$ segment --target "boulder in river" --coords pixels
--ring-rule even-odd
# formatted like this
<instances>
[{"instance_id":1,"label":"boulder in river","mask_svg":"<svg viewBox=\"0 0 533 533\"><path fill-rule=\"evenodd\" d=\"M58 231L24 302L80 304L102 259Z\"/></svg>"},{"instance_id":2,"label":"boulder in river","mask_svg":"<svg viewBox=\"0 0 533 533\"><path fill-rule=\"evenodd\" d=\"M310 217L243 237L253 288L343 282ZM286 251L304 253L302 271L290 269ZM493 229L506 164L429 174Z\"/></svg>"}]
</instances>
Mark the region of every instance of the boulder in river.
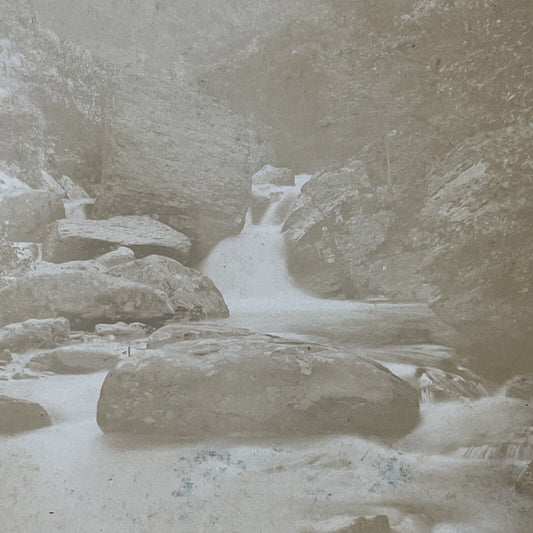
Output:
<instances>
[{"instance_id":1,"label":"boulder in river","mask_svg":"<svg viewBox=\"0 0 533 533\"><path fill-rule=\"evenodd\" d=\"M51 192L45 190L28 188L5 191L0 196L0 223L5 228L7 236L11 241L41 242L46 225L65 217L65 212L63 204L60 198Z\"/></svg>"},{"instance_id":2,"label":"boulder in river","mask_svg":"<svg viewBox=\"0 0 533 533\"><path fill-rule=\"evenodd\" d=\"M171 257L183 263L187 261L191 244L189 239L184 235L159 221L147 216L118 216L103 220L75 220L67 219L59 220L49 228L43 246L43 260L59 263L74 260L84 260L93 258L110 251L119 246L124 246L132 249L136 256L141 257L152 254L158 254Z\"/></svg>"},{"instance_id":3,"label":"boulder in river","mask_svg":"<svg viewBox=\"0 0 533 533\"><path fill-rule=\"evenodd\" d=\"M196 439L236 436L252 437L313 435L335 433L373 435L386 438L404 434L417 423L419 416L418 396L416 390L378 364L326 347L265 335L243 334L224 338L206 338L168 344L124 360L108 374L102 387L98 405L97 421L103 431L172 435L180 439Z\"/></svg>"},{"instance_id":4,"label":"boulder in river","mask_svg":"<svg viewBox=\"0 0 533 533\"><path fill-rule=\"evenodd\" d=\"M120 343L96 341L97 342L76 344L68 346L64 346L54 349L40 352L31 359L27 365L31 370L51 372L57 374L80 374L93 372L101 370L107 370L115 367L119 361L121 356L127 353L127 347Z\"/></svg>"},{"instance_id":5,"label":"boulder in river","mask_svg":"<svg viewBox=\"0 0 533 533\"><path fill-rule=\"evenodd\" d=\"M53 318L49 319L30 319L23 322L9 324L0 330L0 351L4 350L21 353L34 348L49 348L57 343L68 339L70 332L70 325L68 320L64 318Z\"/></svg>"},{"instance_id":6,"label":"boulder in river","mask_svg":"<svg viewBox=\"0 0 533 533\"><path fill-rule=\"evenodd\" d=\"M156 255L152 255L144 258L119 265L108 270L110 275L141 283L163 291L169 296L170 301L176 312L182 309L186 310L186 314L199 307L203 310L205 315L199 318L214 318L227 317L229 312L222 295L215 285L208 277L197 271L187 267L170 258Z\"/></svg>"},{"instance_id":7,"label":"boulder in river","mask_svg":"<svg viewBox=\"0 0 533 533\"><path fill-rule=\"evenodd\" d=\"M4 395L0 395L0 434L9 434L41 428L51 425L51 420L49 415L43 407L37 403L21 399L12 398Z\"/></svg>"},{"instance_id":8,"label":"boulder in river","mask_svg":"<svg viewBox=\"0 0 533 533\"><path fill-rule=\"evenodd\" d=\"M66 317L74 327L85 329L103 322L130 321L159 322L174 315L174 310L166 294L149 286L107 275L90 262L75 262L71 265L42 264L39 269L15 280L0 291L0 325L24 321L30 318L43 318Z\"/></svg>"}]
</instances>

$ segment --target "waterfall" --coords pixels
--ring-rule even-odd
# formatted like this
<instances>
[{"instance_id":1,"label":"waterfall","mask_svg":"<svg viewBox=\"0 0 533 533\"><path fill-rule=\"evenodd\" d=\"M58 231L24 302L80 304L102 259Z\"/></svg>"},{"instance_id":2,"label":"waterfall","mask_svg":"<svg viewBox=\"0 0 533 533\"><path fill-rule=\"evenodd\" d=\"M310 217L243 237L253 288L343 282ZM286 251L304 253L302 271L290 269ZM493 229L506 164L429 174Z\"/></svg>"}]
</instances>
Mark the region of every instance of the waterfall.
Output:
<instances>
[{"instance_id":1,"label":"waterfall","mask_svg":"<svg viewBox=\"0 0 533 533\"><path fill-rule=\"evenodd\" d=\"M253 196L268 200L269 205L257 224L252 223L252 210L247 213L244 228L239 235L225 239L216 246L201 267L202 271L213 280L223 294L230 310L253 305L256 310L257 306L263 309L286 307L294 308L312 299L293 285L286 266L285 249L281 228L286 217L303 184L311 177L307 175L298 175L294 186L258 185L253 187Z\"/></svg>"}]
</instances>

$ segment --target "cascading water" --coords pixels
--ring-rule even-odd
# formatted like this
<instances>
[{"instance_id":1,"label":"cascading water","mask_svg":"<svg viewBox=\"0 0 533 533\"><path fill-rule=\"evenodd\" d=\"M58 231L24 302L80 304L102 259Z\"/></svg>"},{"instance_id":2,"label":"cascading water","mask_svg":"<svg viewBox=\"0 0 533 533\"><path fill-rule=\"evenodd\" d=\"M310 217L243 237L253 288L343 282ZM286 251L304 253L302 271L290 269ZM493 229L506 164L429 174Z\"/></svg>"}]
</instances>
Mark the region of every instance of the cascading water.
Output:
<instances>
[{"instance_id":1,"label":"cascading water","mask_svg":"<svg viewBox=\"0 0 533 533\"><path fill-rule=\"evenodd\" d=\"M267 198L271 202L258 224L252 223L252 211L248 212L243 230L239 235L226 239L217 245L202 265L202 271L211 278L222 292L231 311L236 311L245 307L257 309L299 308L305 301L313 300L317 301L296 288L292 283L287 268L285 258L285 250L281 228L285 218L301 187L311 177L307 175L298 175L294 186L259 185L254 187L254 194Z\"/></svg>"}]
</instances>

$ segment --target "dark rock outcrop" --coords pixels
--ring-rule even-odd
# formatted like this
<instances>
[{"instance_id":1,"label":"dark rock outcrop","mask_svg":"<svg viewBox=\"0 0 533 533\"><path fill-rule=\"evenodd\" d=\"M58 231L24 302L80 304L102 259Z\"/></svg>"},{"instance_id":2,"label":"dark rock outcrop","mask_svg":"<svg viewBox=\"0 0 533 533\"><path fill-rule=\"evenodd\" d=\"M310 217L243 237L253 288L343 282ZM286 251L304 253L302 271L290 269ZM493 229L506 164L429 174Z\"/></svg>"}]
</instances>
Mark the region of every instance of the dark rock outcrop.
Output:
<instances>
[{"instance_id":1,"label":"dark rock outcrop","mask_svg":"<svg viewBox=\"0 0 533 533\"><path fill-rule=\"evenodd\" d=\"M184 439L200 439L208 437L233 436L263 437L268 436L340 433L357 433L387 438L405 433L418 422L418 397L414 389L379 365L326 347L268 336L243 333L225 338L215 337L167 344L126 360L108 374L102 388L98 406L97 422L104 432L167 434Z\"/></svg>"},{"instance_id":2,"label":"dark rock outcrop","mask_svg":"<svg viewBox=\"0 0 533 533\"><path fill-rule=\"evenodd\" d=\"M201 308L201 318L219 318L228 316L229 312L222 295L211 280L206 276L167 257L152 255L145 258L119 265L108 270L108 274L139 283L158 289L166 293L177 315L182 309L188 315L197 308Z\"/></svg>"},{"instance_id":3,"label":"dark rock outcrop","mask_svg":"<svg viewBox=\"0 0 533 533\"><path fill-rule=\"evenodd\" d=\"M51 420L49 415L43 407L37 403L25 400L12 398L4 395L0 395L0 434L10 434L37 429L51 425Z\"/></svg>"},{"instance_id":4,"label":"dark rock outcrop","mask_svg":"<svg viewBox=\"0 0 533 533\"><path fill-rule=\"evenodd\" d=\"M129 247L138 258L153 254L169 256L183 263L187 261L191 244L189 238L159 221L146 216L118 216L103 220L70 220L66 219L55 222L49 229L43 244L43 260L58 263L76 260L92 259L119 246Z\"/></svg>"},{"instance_id":5,"label":"dark rock outcrop","mask_svg":"<svg viewBox=\"0 0 533 533\"><path fill-rule=\"evenodd\" d=\"M21 353L34 348L48 348L53 346L58 343L66 341L70 334L70 325L68 320L64 318L54 318L52 319L32 319L19 323L10 324L4 327L0 331L0 351L7 350L11 352Z\"/></svg>"}]
</instances>

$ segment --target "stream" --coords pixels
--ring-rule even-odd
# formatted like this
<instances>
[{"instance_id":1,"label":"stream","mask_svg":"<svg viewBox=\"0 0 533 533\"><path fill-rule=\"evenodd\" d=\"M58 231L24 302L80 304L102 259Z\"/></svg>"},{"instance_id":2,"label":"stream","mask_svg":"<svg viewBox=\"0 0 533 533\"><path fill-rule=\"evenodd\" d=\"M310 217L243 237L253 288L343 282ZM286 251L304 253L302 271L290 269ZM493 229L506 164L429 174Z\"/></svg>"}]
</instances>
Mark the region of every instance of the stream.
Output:
<instances>
[{"instance_id":1,"label":"stream","mask_svg":"<svg viewBox=\"0 0 533 533\"><path fill-rule=\"evenodd\" d=\"M139 532L332 533L345 527L357 516L387 514L393 531L400 533L530 532L533 519L532 503L514 491L513 482L533 455L533 429L530 409L523 401L506 397L501 388L480 378L465 367L451 346L455 333L422 302L398 303L379 300L361 302L317 299L296 288L287 272L281 228L284 215L308 176L299 176L295 187L263 186L259 192L272 200L259 223L253 224L250 212L242 233L219 243L200 267L223 292L231 315L219 323L321 343L378 361L420 391L421 422L412 432L392 444L347 435L242 443L221 440L189 444L103 434L96 424L96 405L105 372L82 375L43 375L38 378L0 381L3 393L40 402L50 412L54 426L13 436L0 436L0 477L5 497L0 500L1 531L9 532Z\"/></svg>"}]
</instances>

